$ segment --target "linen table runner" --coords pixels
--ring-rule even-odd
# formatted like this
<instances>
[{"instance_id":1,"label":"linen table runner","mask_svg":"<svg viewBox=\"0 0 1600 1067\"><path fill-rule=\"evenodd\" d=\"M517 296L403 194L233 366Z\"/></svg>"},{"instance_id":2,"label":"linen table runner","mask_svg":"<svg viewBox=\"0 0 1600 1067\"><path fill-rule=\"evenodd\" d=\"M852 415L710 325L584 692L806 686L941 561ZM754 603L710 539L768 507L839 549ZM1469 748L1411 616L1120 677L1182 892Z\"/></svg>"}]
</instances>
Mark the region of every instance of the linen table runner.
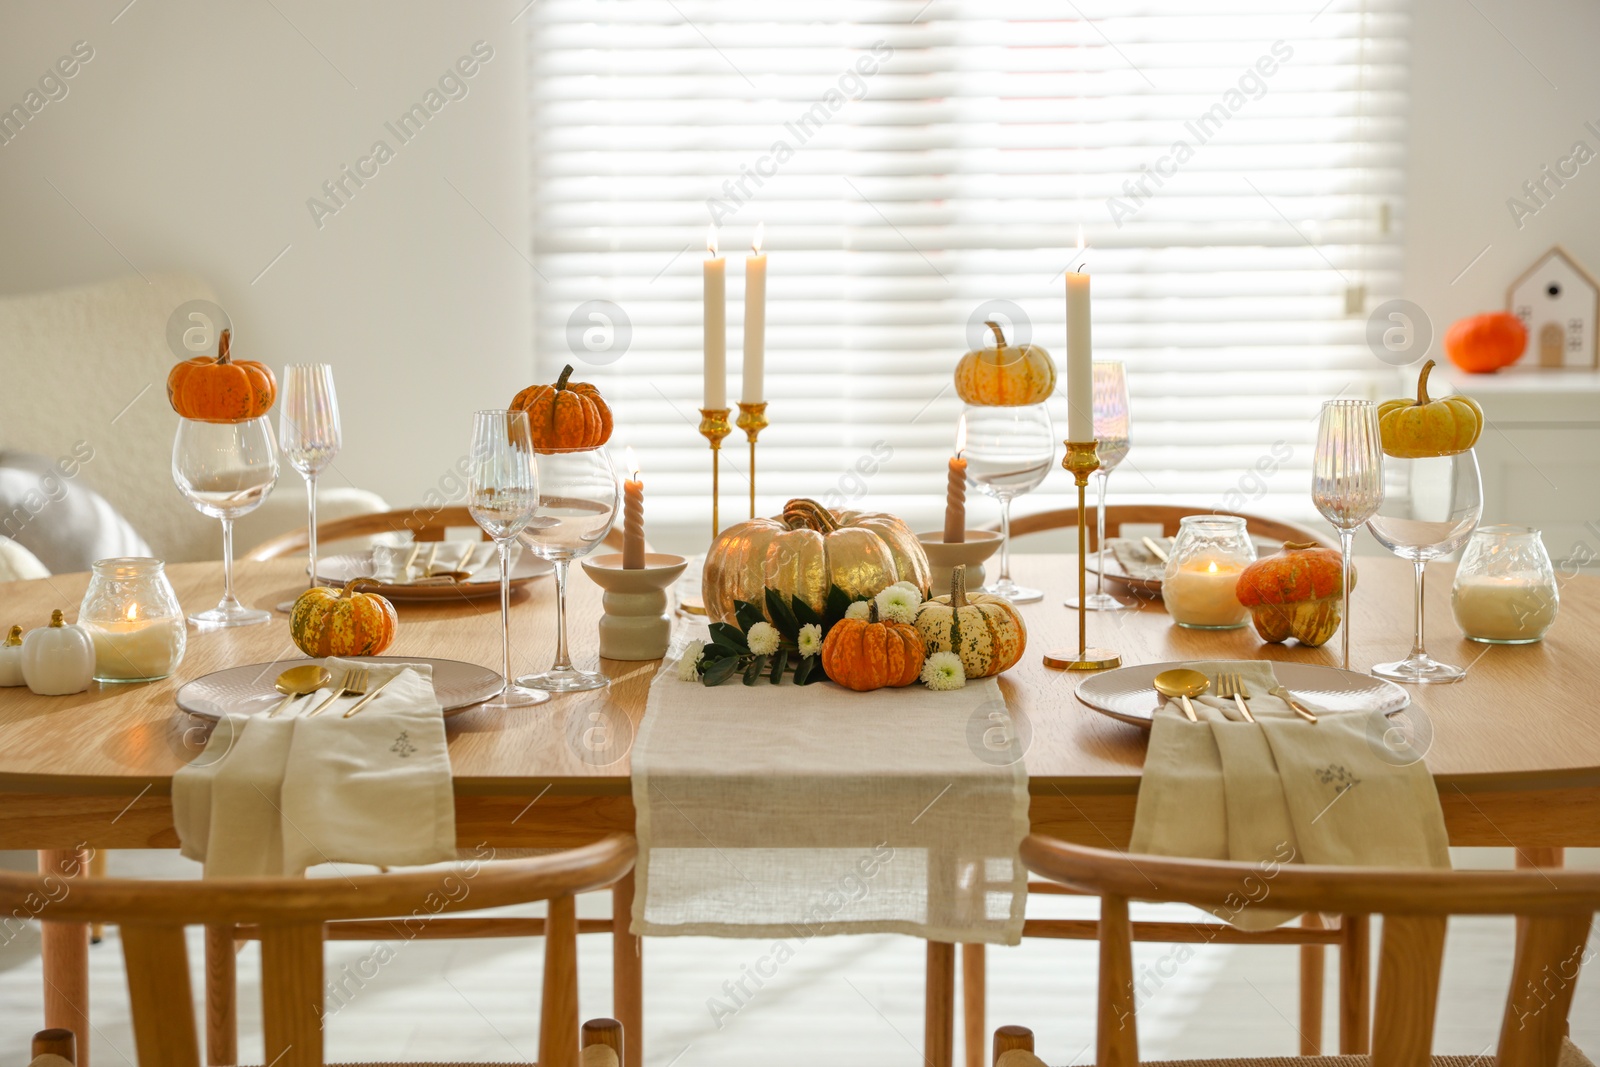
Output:
<instances>
[{"instance_id":1,"label":"linen table runner","mask_svg":"<svg viewBox=\"0 0 1600 1067\"><path fill-rule=\"evenodd\" d=\"M631 760L639 853L633 919L635 934L791 938L825 934L892 932L946 942L1019 943L1027 877L1016 853L1029 825L1026 774L997 681L977 680L954 692L932 692L920 686L857 694L825 682L808 686L729 683L712 688L679 679L671 656L652 684L644 722Z\"/></svg>"},{"instance_id":2,"label":"linen table runner","mask_svg":"<svg viewBox=\"0 0 1600 1067\"><path fill-rule=\"evenodd\" d=\"M1269 663L1186 663L1214 680L1220 670L1238 671L1251 694L1249 706L1258 723L1245 723L1230 701L1208 695L1192 702L1201 722L1192 724L1171 700L1155 716L1136 809L1130 852L1257 863L1263 876L1242 887L1236 905L1215 914L1243 929L1260 930L1280 925L1294 915L1261 906L1270 899L1270 878L1281 863L1450 868L1448 841L1436 789L1420 754L1384 743L1384 728L1362 713L1321 713L1316 725L1303 721L1279 698L1268 694L1279 685Z\"/></svg>"}]
</instances>

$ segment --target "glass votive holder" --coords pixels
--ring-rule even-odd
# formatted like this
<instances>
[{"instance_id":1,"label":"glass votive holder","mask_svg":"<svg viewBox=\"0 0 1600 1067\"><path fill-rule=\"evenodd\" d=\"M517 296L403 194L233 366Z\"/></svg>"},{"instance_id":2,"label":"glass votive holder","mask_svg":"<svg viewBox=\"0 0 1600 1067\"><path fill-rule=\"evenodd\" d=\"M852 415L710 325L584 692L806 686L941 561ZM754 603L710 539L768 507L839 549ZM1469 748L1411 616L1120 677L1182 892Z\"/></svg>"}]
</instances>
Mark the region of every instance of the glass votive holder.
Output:
<instances>
[{"instance_id":1,"label":"glass votive holder","mask_svg":"<svg viewBox=\"0 0 1600 1067\"><path fill-rule=\"evenodd\" d=\"M1163 574L1162 597L1170 616L1176 624L1192 629L1227 630L1245 626L1249 611L1240 603L1235 588L1242 570L1257 557L1243 517L1215 515L1193 515L1182 518Z\"/></svg>"},{"instance_id":2,"label":"glass votive holder","mask_svg":"<svg viewBox=\"0 0 1600 1067\"><path fill-rule=\"evenodd\" d=\"M164 572L163 560L139 557L123 557L97 560L79 612L78 624L88 632L95 649L95 680L102 682L144 682L168 677L182 660L186 646L186 620L174 590Z\"/></svg>"},{"instance_id":3,"label":"glass votive holder","mask_svg":"<svg viewBox=\"0 0 1600 1067\"><path fill-rule=\"evenodd\" d=\"M1540 641L1556 619L1559 599L1554 567L1538 530L1528 526L1494 525L1480 527L1472 533L1457 569L1452 592L1452 609L1459 627L1468 639L1489 644L1528 644Z\"/></svg>"}]
</instances>

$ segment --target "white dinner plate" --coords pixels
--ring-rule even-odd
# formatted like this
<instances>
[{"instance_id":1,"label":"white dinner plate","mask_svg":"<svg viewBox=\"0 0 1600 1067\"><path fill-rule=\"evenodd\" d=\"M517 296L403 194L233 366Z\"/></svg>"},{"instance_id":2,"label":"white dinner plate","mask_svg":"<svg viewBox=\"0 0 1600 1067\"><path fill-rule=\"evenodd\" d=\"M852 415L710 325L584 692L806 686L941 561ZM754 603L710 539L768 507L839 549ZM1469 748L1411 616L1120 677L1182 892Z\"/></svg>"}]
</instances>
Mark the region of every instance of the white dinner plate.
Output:
<instances>
[{"instance_id":1,"label":"white dinner plate","mask_svg":"<svg viewBox=\"0 0 1600 1067\"><path fill-rule=\"evenodd\" d=\"M498 578L492 581L453 582L425 585L379 583L364 590L377 593L393 601L425 601L475 599L499 596ZM318 582L337 587L358 577L371 577L374 572L372 556L370 552L335 555L318 561ZM553 564L525 550L511 569L510 583L513 588L525 584L533 579L553 572Z\"/></svg>"},{"instance_id":2,"label":"white dinner plate","mask_svg":"<svg viewBox=\"0 0 1600 1067\"><path fill-rule=\"evenodd\" d=\"M193 680L180 687L175 697L179 707L197 717L216 721L225 713L252 715L270 710L283 696L273 688L278 675L288 668L323 663L319 658L296 658L224 669ZM447 717L466 710L498 693L502 686L501 676L490 668L455 660L420 657L380 657L358 657L359 662L392 662L425 663L431 665L435 693Z\"/></svg>"},{"instance_id":3,"label":"white dinner plate","mask_svg":"<svg viewBox=\"0 0 1600 1067\"><path fill-rule=\"evenodd\" d=\"M1373 676L1323 665L1273 661L1272 668L1278 680L1290 693L1318 711L1391 715L1409 705L1409 696L1403 687ZM1092 709L1148 730L1163 699L1153 688L1153 678L1164 670L1184 668L1184 662L1164 662L1125 667L1089 677L1077 687L1077 699Z\"/></svg>"}]
</instances>

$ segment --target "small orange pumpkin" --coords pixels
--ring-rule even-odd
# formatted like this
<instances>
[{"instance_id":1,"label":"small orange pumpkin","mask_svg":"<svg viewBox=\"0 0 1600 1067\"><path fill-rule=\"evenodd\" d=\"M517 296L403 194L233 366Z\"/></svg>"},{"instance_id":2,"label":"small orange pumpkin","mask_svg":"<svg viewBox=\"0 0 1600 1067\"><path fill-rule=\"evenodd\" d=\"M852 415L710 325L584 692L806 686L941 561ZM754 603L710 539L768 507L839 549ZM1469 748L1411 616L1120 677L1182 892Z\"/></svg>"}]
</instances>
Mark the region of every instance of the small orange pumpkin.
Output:
<instances>
[{"instance_id":1,"label":"small orange pumpkin","mask_svg":"<svg viewBox=\"0 0 1600 1067\"><path fill-rule=\"evenodd\" d=\"M1008 346L1001 327L994 321L985 321L995 336L995 347L968 351L959 362L955 372L955 384L958 397L966 403L993 406L1024 406L1043 402L1053 394L1056 382L1056 368L1049 354L1041 347L1029 344Z\"/></svg>"},{"instance_id":2,"label":"small orange pumpkin","mask_svg":"<svg viewBox=\"0 0 1600 1067\"><path fill-rule=\"evenodd\" d=\"M1245 567L1236 584L1236 594L1241 604L1250 610L1257 634L1268 643L1281 643L1294 636L1301 644L1314 647L1324 644L1337 630L1341 621L1342 595L1342 563L1339 551L1314 543L1287 542L1279 552L1258 560ZM1352 588L1356 579L1352 570Z\"/></svg>"},{"instance_id":3,"label":"small orange pumpkin","mask_svg":"<svg viewBox=\"0 0 1600 1067\"><path fill-rule=\"evenodd\" d=\"M387 599L377 594L357 592L356 587L363 584L377 584L367 578L356 578L345 584L342 590L323 587L312 588L301 594L294 603L290 615L290 635L296 646L308 656L369 656L381 654L391 645L396 635L398 620L394 607Z\"/></svg>"},{"instance_id":4,"label":"small orange pumpkin","mask_svg":"<svg viewBox=\"0 0 1600 1067\"><path fill-rule=\"evenodd\" d=\"M168 374L167 389L171 406L182 418L215 423L233 423L246 421L265 415L273 406L276 396L276 382L271 369L261 362L231 359L231 331L224 329L219 335L217 357L196 357L176 364Z\"/></svg>"},{"instance_id":5,"label":"small orange pumpkin","mask_svg":"<svg viewBox=\"0 0 1600 1067\"><path fill-rule=\"evenodd\" d=\"M1471 373L1491 373L1516 362L1523 355L1528 343L1527 328L1518 317L1508 312L1493 312L1468 317L1453 323L1443 338L1443 346L1451 361L1461 369Z\"/></svg>"},{"instance_id":6,"label":"small orange pumpkin","mask_svg":"<svg viewBox=\"0 0 1600 1067\"><path fill-rule=\"evenodd\" d=\"M828 633L822 649L822 665L830 680L856 691L870 691L885 687L903 687L918 681L925 658L923 639L915 627L909 624L878 619L876 600L873 600L866 620L846 618L835 623Z\"/></svg>"},{"instance_id":7,"label":"small orange pumpkin","mask_svg":"<svg viewBox=\"0 0 1600 1067\"><path fill-rule=\"evenodd\" d=\"M528 412L534 448L540 453L596 448L605 444L611 435L613 423L609 407L595 386L589 383L568 381L574 368L567 364L554 384L533 385L520 391L512 401L511 408Z\"/></svg>"}]
</instances>

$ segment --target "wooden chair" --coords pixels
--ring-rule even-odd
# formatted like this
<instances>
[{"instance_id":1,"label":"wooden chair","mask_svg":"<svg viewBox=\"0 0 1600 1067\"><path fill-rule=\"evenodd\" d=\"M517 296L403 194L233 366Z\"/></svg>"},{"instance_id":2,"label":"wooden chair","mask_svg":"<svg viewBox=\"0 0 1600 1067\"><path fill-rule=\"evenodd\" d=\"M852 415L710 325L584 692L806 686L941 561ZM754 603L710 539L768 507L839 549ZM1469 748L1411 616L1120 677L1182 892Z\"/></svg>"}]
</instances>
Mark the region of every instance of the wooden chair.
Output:
<instances>
[{"instance_id":1,"label":"wooden chair","mask_svg":"<svg viewBox=\"0 0 1600 1067\"><path fill-rule=\"evenodd\" d=\"M548 901L548 915L542 922L546 944L537 1059L540 1067L580 1067L618 1067L623 1045L621 1025L609 1019L586 1024L579 1039L575 894L614 884L631 871L637 847L631 835L616 834L591 845L541 857L383 875L308 880L252 879L202 881L84 880L64 896L43 877L0 873L0 909L22 909L28 900L50 899L50 919L66 922L104 921L120 926L139 1064L149 1067L201 1067L184 931L186 925L226 928L254 927L262 942L262 991L266 1062L281 1067L323 1067L324 980L322 946L329 926L361 920L390 919L398 936L409 938L449 913ZM580 1051L580 1043L611 1050Z\"/></svg>"},{"instance_id":2,"label":"wooden chair","mask_svg":"<svg viewBox=\"0 0 1600 1067\"><path fill-rule=\"evenodd\" d=\"M69 1067L75 1067L77 1060L76 1037L74 1032L67 1029L53 1028L36 1032L32 1040L31 1054L33 1058L29 1067L60 1067L63 1063Z\"/></svg>"},{"instance_id":3,"label":"wooden chair","mask_svg":"<svg viewBox=\"0 0 1600 1067\"><path fill-rule=\"evenodd\" d=\"M319 524L317 530L319 546L344 540L393 533L409 533L412 540L426 542L442 541L451 528L478 528L465 506L430 508L419 506L411 509L358 515ZM304 528L284 533L254 546L242 557L254 561L270 560L308 550L309 530ZM603 543L614 550L621 551L623 530L618 524L607 535ZM480 534L478 539L487 540L487 534Z\"/></svg>"},{"instance_id":4,"label":"wooden chair","mask_svg":"<svg viewBox=\"0 0 1600 1067\"><path fill-rule=\"evenodd\" d=\"M1284 865L1274 867L1137 855L1076 846L1035 834L1025 840L1020 853L1029 870L1075 891L1101 897L1096 1067L1138 1067L1130 900L1178 902L1202 908L1236 908L1241 895L1281 909L1383 918L1371 1063L1375 1067L1490 1065L1481 1056L1431 1057L1447 918L1452 915L1515 915L1521 924L1499 1041L1497 1067L1593 1067L1566 1039L1568 1016L1594 913L1600 909L1600 873L1560 871L1437 871ZM1004 1053L1009 1067L1039 1062L1008 1050L1031 1050L1031 1035L1021 1027L1005 1027L995 1033L996 1063ZM1205 1061L1213 1066L1281 1063L1280 1059ZM1363 1058L1337 1061L1343 1067L1370 1062Z\"/></svg>"},{"instance_id":5,"label":"wooden chair","mask_svg":"<svg viewBox=\"0 0 1600 1067\"><path fill-rule=\"evenodd\" d=\"M1106 507L1107 536L1116 537L1124 524L1160 525L1166 537L1174 536L1183 517L1194 513L1245 518L1247 530L1254 535L1273 540L1317 543L1337 548L1337 543L1327 535L1296 523L1243 513L1164 504L1114 504ZM1075 528L1078 521L1077 508L1065 508L1012 518L1010 535L1014 538L1061 528ZM1095 516L1091 513L1089 520L1089 546L1097 549ZM989 529L998 530L996 525Z\"/></svg>"}]
</instances>

